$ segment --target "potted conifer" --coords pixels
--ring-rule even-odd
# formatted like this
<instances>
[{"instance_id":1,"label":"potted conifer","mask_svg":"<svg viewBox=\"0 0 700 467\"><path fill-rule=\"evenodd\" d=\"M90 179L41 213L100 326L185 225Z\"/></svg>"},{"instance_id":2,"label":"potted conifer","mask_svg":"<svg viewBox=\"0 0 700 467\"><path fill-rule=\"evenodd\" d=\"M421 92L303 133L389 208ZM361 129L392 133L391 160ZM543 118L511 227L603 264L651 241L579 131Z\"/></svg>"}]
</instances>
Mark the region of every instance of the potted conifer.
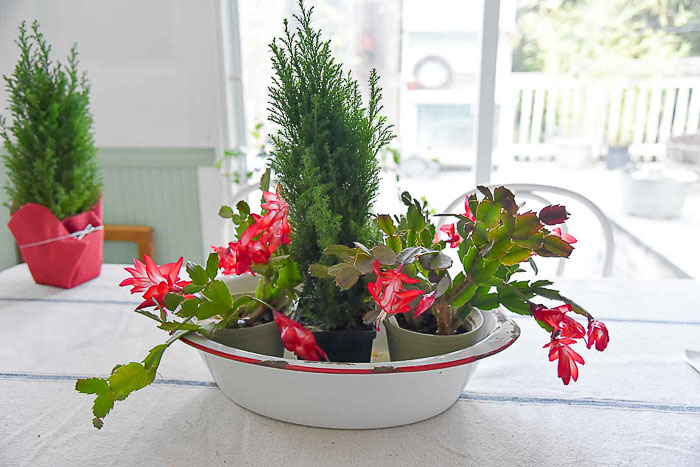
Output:
<instances>
[{"instance_id":1,"label":"potted conifer","mask_svg":"<svg viewBox=\"0 0 700 467\"><path fill-rule=\"evenodd\" d=\"M98 276L101 270L103 238L101 191L102 185L92 133L92 120L89 110L89 88L85 75L78 72L77 50L74 44L65 65L51 60L50 47L39 30L39 25L35 20L28 32L25 23L20 25L17 43L20 49L20 58L11 76L5 76L11 123L0 118L0 126L5 152L3 156L7 174L6 191L9 196L10 220L8 225L17 242L19 250L37 283L69 288Z\"/></svg>"},{"instance_id":2,"label":"potted conifer","mask_svg":"<svg viewBox=\"0 0 700 467\"><path fill-rule=\"evenodd\" d=\"M290 205L290 221L296 230L291 242L291 252L304 275L303 290L299 299L297 316L301 323L318 329L313 333L332 361L352 362L369 361L375 330L361 320L369 308L366 299L366 291L359 286L341 292L326 281L318 279L308 272L308 266L321 260L323 251L333 244L352 245L353 241L372 243L380 238L378 230L371 221L370 212L379 186L379 166L376 153L394 138L390 126L381 114L381 92L376 71L372 71L369 80L369 95L367 107L363 107L358 84L332 57L329 41L322 40L320 30L311 29L311 12L300 3L299 25L294 33L285 19L283 37L271 42L272 62L276 76L270 89L270 120L280 128L272 137L271 166L276 173L281 195Z\"/></svg>"}]
</instances>

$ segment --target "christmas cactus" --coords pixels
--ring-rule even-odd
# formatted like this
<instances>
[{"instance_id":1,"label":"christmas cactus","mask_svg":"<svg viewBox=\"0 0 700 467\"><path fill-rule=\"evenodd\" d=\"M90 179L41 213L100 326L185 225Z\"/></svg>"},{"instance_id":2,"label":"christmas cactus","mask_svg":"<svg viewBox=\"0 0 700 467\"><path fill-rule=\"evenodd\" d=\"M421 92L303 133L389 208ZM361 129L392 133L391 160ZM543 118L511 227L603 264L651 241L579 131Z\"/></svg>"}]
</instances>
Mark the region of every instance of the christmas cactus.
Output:
<instances>
[{"instance_id":1,"label":"christmas cactus","mask_svg":"<svg viewBox=\"0 0 700 467\"><path fill-rule=\"evenodd\" d=\"M358 241L353 248L342 245L332 245L323 252L334 261L311 265L310 272L320 279L333 280L340 290L347 290L361 283L377 306L364 317L366 323L378 324L388 316L395 316L402 327L417 332L440 335L452 335L466 332L467 318L475 308L486 310L502 306L518 314L533 316L541 327L550 334L549 360L559 360L558 373L565 385L579 376L576 363L584 364L582 357L569 347L579 339L587 338L589 349L594 343L598 351L604 350L608 342L608 334L604 324L596 320L583 308L551 287L552 283L546 280L518 280L516 274L523 271L521 264L527 263L537 272L535 257L569 257L576 239L555 226L563 223L569 216L564 206L547 206L538 212L519 212L513 193L503 186L492 190L479 186L481 200L476 194L466 197L462 214L442 214L456 220L437 229L424 205L404 192L402 199L408 210L401 216L378 215L374 220L383 234L383 241L369 248ZM568 315L569 312L581 315L588 320L588 330ZM560 302L559 306L549 308L537 302L537 297ZM446 250L455 249L460 261L456 269Z\"/></svg>"}]
</instances>

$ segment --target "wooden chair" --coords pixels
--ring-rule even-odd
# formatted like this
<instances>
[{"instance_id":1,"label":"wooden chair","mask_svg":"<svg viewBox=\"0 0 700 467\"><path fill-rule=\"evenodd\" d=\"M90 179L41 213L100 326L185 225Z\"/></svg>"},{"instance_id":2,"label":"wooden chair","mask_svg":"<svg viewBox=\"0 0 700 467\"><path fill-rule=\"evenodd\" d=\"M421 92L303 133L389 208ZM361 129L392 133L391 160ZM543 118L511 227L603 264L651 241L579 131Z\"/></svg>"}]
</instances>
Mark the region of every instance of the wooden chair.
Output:
<instances>
[{"instance_id":1,"label":"wooden chair","mask_svg":"<svg viewBox=\"0 0 700 467\"><path fill-rule=\"evenodd\" d=\"M154 231L153 227L147 226L125 225L104 225L104 241L119 241L136 243L139 257L142 261L145 254L155 259Z\"/></svg>"}]
</instances>

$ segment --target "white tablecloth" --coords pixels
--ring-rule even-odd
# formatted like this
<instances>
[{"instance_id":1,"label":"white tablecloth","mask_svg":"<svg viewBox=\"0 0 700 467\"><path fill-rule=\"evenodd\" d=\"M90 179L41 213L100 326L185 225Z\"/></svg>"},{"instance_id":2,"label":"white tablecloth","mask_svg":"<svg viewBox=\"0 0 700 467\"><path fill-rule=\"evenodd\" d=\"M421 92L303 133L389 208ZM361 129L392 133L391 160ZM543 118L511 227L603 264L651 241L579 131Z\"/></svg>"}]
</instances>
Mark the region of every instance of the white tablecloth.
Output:
<instances>
[{"instance_id":1,"label":"white tablecloth","mask_svg":"<svg viewBox=\"0 0 700 467\"><path fill-rule=\"evenodd\" d=\"M586 360L577 383L564 387L556 376L556 364L547 361L546 336L531 319L515 317L524 333L508 351L482 361L459 401L445 413L422 423L389 429L362 431L337 431L296 426L262 417L237 406L218 391L198 354L184 344L176 344L166 353L157 383L116 404L100 432L91 427L91 397L73 391L76 376L108 374L115 363L141 360L150 348L166 338L148 319L131 312L138 299L116 285L124 276L121 266L105 265L101 277L69 291L35 285L23 264L0 273L0 466L111 465L115 466L272 465L481 466L647 465L651 466L700 465L700 375L682 360L685 348L700 349L700 282L685 280L660 281L560 280L556 285L585 305L608 325L612 341L604 353L579 349ZM360 400L372 394L358 394Z\"/></svg>"}]
</instances>

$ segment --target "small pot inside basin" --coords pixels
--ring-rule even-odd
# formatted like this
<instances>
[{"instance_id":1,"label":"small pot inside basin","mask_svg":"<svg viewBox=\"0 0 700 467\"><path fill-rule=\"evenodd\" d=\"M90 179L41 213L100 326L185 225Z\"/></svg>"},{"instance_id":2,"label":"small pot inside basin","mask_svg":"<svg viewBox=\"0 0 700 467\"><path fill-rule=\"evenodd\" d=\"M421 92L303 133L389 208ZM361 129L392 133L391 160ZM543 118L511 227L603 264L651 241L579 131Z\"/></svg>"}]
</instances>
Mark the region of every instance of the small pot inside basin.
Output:
<instances>
[{"instance_id":1,"label":"small pot inside basin","mask_svg":"<svg viewBox=\"0 0 700 467\"><path fill-rule=\"evenodd\" d=\"M496 325L495 319L491 313L484 313L476 308L471 313L466 322L467 332L453 335L441 335L418 333L401 327L393 317L382 321L386 330L390 357L392 361L401 361L436 356L467 348L481 341L493 331Z\"/></svg>"},{"instance_id":2,"label":"small pot inside basin","mask_svg":"<svg viewBox=\"0 0 700 467\"><path fill-rule=\"evenodd\" d=\"M342 331L318 331L312 332L315 338L317 343L326 353L330 361L334 362L351 363L365 363L370 362L373 343L377 333L375 330L346 330Z\"/></svg>"},{"instance_id":3,"label":"small pot inside basin","mask_svg":"<svg viewBox=\"0 0 700 467\"><path fill-rule=\"evenodd\" d=\"M216 331L211 338L214 341L227 346L254 353L278 357L282 357L284 353L284 349L278 326L273 322L267 323L245 328L220 329Z\"/></svg>"}]
</instances>

